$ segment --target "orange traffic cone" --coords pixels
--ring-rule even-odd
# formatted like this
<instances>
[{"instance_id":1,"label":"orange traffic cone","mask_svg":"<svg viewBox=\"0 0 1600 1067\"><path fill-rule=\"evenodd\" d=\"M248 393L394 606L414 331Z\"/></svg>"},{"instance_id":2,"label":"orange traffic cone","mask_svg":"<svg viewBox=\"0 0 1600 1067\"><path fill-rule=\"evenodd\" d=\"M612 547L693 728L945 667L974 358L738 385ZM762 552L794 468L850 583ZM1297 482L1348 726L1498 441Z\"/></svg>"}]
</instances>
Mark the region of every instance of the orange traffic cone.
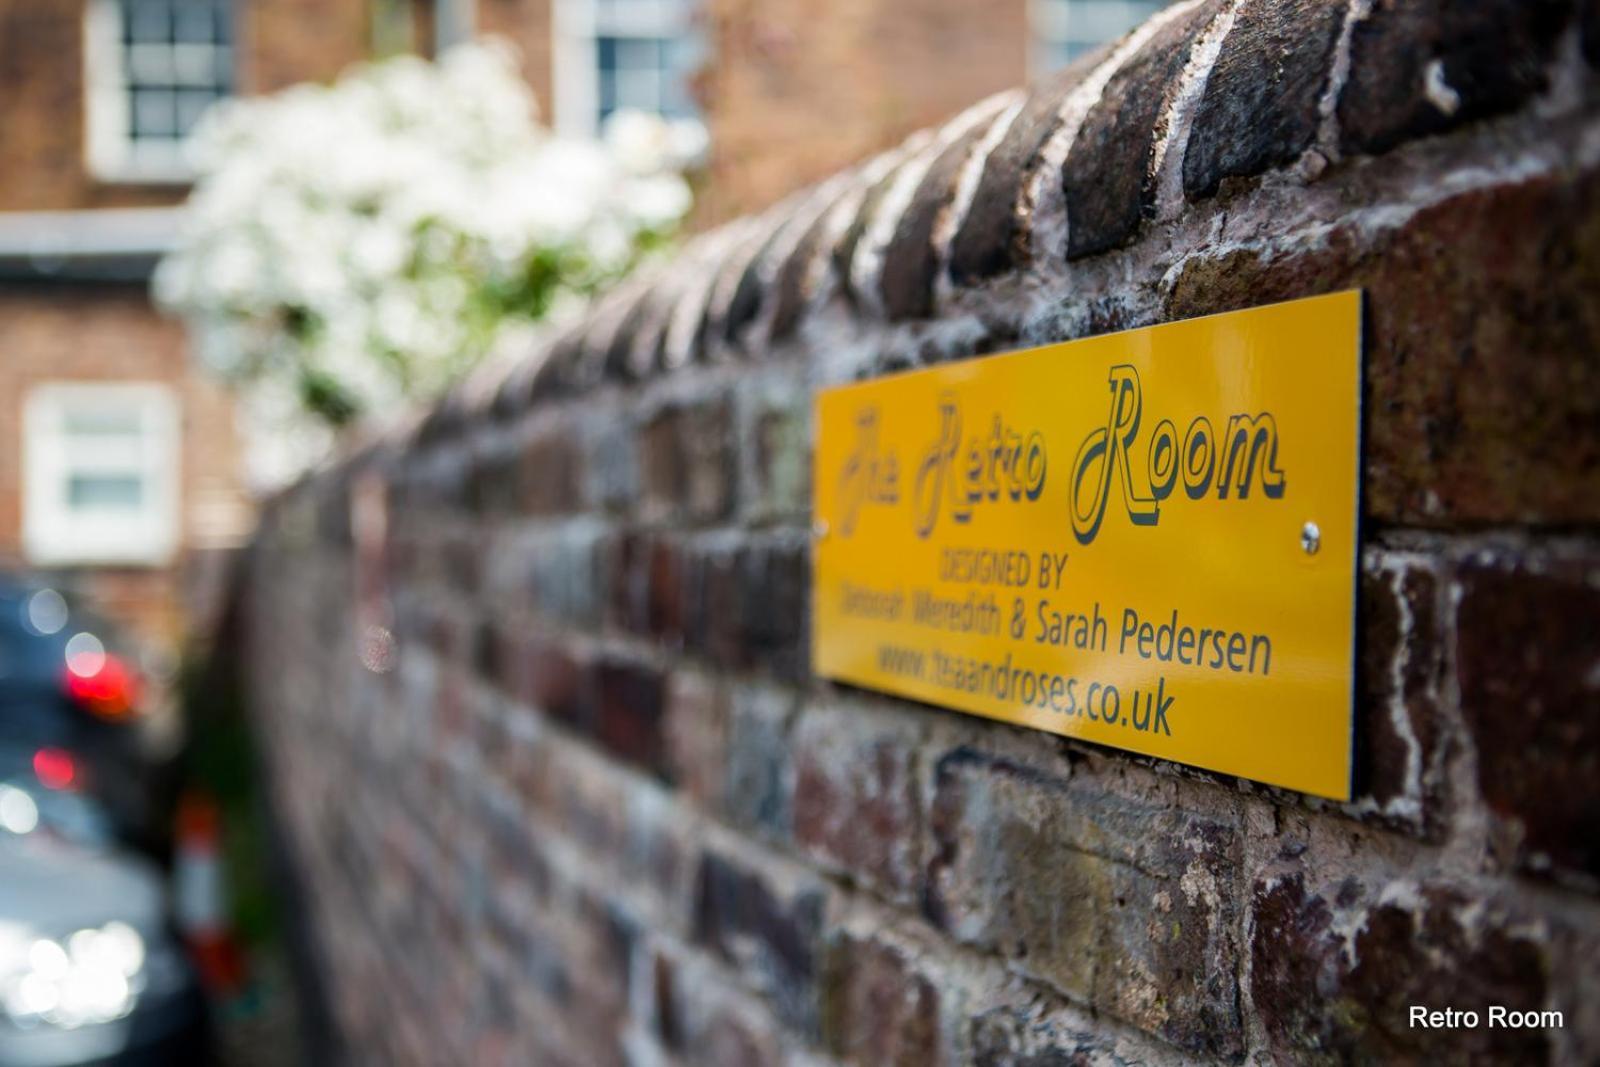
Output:
<instances>
[{"instance_id":1,"label":"orange traffic cone","mask_svg":"<svg viewBox=\"0 0 1600 1067\"><path fill-rule=\"evenodd\" d=\"M189 948L204 985L213 997L227 999L239 993L244 983L244 959L229 923L221 848L221 819L218 807L208 795L193 790L182 798L177 811L174 908L177 927Z\"/></svg>"}]
</instances>

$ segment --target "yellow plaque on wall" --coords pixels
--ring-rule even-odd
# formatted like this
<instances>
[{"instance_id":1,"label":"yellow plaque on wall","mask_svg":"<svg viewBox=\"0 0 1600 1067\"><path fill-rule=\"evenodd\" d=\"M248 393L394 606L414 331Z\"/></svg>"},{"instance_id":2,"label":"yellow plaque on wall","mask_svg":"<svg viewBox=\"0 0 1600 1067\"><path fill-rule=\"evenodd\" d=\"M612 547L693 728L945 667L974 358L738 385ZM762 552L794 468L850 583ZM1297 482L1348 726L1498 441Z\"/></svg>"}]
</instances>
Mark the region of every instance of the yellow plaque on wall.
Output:
<instances>
[{"instance_id":1,"label":"yellow plaque on wall","mask_svg":"<svg viewBox=\"0 0 1600 1067\"><path fill-rule=\"evenodd\" d=\"M820 392L816 412L813 667L822 676L950 708L1327 797L1349 799L1351 768L1360 422L1360 293L1351 291L903 373Z\"/></svg>"}]
</instances>

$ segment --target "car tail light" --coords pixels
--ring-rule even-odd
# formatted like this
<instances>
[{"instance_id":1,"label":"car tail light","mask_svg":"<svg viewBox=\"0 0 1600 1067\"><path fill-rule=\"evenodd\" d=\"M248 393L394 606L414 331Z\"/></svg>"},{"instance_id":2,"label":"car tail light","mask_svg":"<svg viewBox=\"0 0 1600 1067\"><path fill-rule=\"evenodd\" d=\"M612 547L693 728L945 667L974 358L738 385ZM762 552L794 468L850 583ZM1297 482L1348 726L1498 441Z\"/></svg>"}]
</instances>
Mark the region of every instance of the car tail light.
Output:
<instances>
[{"instance_id":1,"label":"car tail light","mask_svg":"<svg viewBox=\"0 0 1600 1067\"><path fill-rule=\"evenodd\" d=\"M70 752L57 748L41 748L33 755L32 764L36 776L42 785L53 790L63 790L71 788L77 780L78 776L76 763Z\"/></svg>"},{"instance_id":2,"label":"car tail light","mask_svg":"<svg viewBox=\"0 0 1600 1067\"><path fill-rule=\"evenodd\" d=\"M136 674L118 657L108 654L93 658L99 662L88 662L90 657L80 657L71 663L66 674L66 684L69 695L79 704L98 717L111 721L119 721L130 717L135 713L138 696L138 680ZM92 672L84 668L93 666Z\"/></svg>"}]
</instances>

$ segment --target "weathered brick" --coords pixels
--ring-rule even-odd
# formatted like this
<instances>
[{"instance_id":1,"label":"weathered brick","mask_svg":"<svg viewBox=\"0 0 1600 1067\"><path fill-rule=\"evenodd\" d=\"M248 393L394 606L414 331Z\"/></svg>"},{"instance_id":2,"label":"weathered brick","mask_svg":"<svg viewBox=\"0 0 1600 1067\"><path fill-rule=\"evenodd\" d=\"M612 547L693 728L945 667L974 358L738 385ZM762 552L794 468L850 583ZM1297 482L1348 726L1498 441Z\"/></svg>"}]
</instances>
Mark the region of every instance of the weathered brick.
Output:
<instances>
[{"instance_id":1,"label":"weathered brick","mask_svg":"<svg viewBox=\"0 0 1600 1067\"><path fill-rule=\"evenodd\" d=\"M550 858L542 842L529 832L524 814L515 804L495 803L483 805L486 842L491 873L502 883L492 898L486 902L486 918L500 928L502 939L520 941L526 938L525 925L508 913L509 902L527 895L541 903L547 898L553 883ZM531 751L521 750L516 752L524 764L534 756ZM505 884L515 888L506 892Z\"/></svg>"},{"instance_id":2,"label":"weathered brick","mask_svg":"<svg viewBox=\"0 0 1600 1067\"><path fill-rule=\"evenodd\" d=\"M744 517L756 521L803 517L810 508L811 472L810 424L811 408L809 391L798 379L782 378L752 383L739 391L737 414L738 440L746 444L740 450L747 474L740 492Z\"/></svg>"},{"instance_id":3,"label":"weathered brick","mask_svg":"<svg viewBox=\"0 0 1600 1067\"><path fill-rule=\"evenodd\" d=\"M1441 132L1466 123L1514 109L1548 87L1546 68L1554 56L1556 41L1572 15L1572 0L1376 0L1369 16L1355 25L1351 43L1351 70L1337 109L1344 149L1351 152L1383 152L1407 140Z\"/></svg>"},{"instance_id":4,"label":"weathered brick","mask_svg":"<svg viewBox=\"0 0 1600 1067\"><path fill-rule=\"evenodd\" d=\"M452 589L467 596L476 596L480 590L483 571L482 538L474 531L458 531L445 537L438 546L440 570L440 578Z\"/></svg>"},{"instance_id":5,"label":"weathered brick","mask_svg":"<svg viewBox=\"0 0 1600 1067\"><path fill-rule=\"evenodd\" d=\"M1295 161L1314 142L1320 121L1319 102L1330 75L1333 50L1349 5L1341 0L1248 0L1240 8L1208 78L1189 131L1183 159L1184 190L1191 201L1214 194L1225 179L1249 177Z\"/></svg>"},{"instance_id":6,"label":"weathered brick","mask_svg":"<svg viewBox=\"0 0 1600 1067\"><path fill-rule=\"evenodd\" d=\"M1546 945L1498 901L1473 899L1449 887L1398 882L1385 894L1352 880L1310 889L1300 872L1287 872L1257 881L1252 892L1251 995L1274 1056L1288 1062L1315 1064L1412 1062L1489 1063L1547 1063L1550 1044L1544 1030L1480 1027L1445 1029L1412 1027L1408 1010L1414 1005L1477 1011L1484 1022L1492 1004L1522 1012L1544 1008L1548 965Z\"/></svg>"},{"instance_id":7,"label":"weathered brick","mask_svg":"<svg viewBox=\"0 0 1600 1067\"><path fill-rule=\"evenodd\" d=\"M1370 559L1361 570L1358 605L1360 626L1353 796L1355 810L1383 824L1434 838L1442 831L1441 796L1447 751L1439 712L1445 638L1436 609L1438 581L1431 570L1404 562Z\"/></svg>"},{"instance_id":8,"label":"weathered brick","mask_svg":"<svg viewBox=\"0 0 1600 1067\"><path fill-rule=\"evenodd\" d=\"M914 901L922 874L922 826L916 758L919 731L914 723L875 714L854 705L827 705L808 708L797 723L791 739L795 777L793 809L794 840L809 856L824 865L843 869L851 876L898 900Z\"/></svg>"},{"instance_id":9,"label":"weathered brick","mask_svg":"<svg viewBox=\"0 0 1600 1067\"><path fill-rule=\"evenodd\" d=\"M687 622L688 569L690 561L683 545L675 537L625 529L608 535L599 549L603 579L607 619L611 624L640 635L658 638L672 648L682 643Z\"/></svg>"},{"instance_id":10,"label":"weathered brick","mask_svg":"<svg viewBox=\"0 0 1600 1067\"><path fill-rule=\"evenodd\" d=\"M688 578L688 647L727 667L761 667L783 678L798 680L809 675L808 630L809 547L802 539L792 537L748 541L743 548L720 545L703 546L686 565Z\"/></svg>"},{"instance_id":11,"label":"weathered brick","mask_svg":"<svg viewBox=\"0 0 1600 1067\"><path fill-rule=\"evenodd\" d=\"M635 449L640 491L638 506L640 518L647 522L660 522L676 514L686 494L688 464L684 449L682 429L683 414L680 408L668 406L656 412L639 429L635 437Z\"/></svg>"},{"instance_id":12,"label":"weathered brick","mask_svg":"<svg viewBox=\"0 0 1600 1067\"><path fill-rule=\"evenodd\" d=\"M623 314L617 329L610 340L605 357L606 376L612 380L633 381L647 377L653 368L639 363L634 357L634 353L641 340L641 333L651 318L653 311L654 290L645 285Z\"/></svg>"},{"instance_id":13,"label":"weathered brick","mask_svg":"<svg viewBox=\"0 0 1600 1067\"><path fill-rule=\"evenodd\" d=\"M518 458L511 448L500 446L475 450L467 472L466 496L471 510L484 515L502 515L512 512L518 505L521 470Z\"/></svg>"},{"instance_id":14,"label":"weathered brick","mask_svg":"<svg viewBox=\"0 0 1600 1067\"><path fill-rule=\"evenodd\" d=\"M1074 259L1115 248L1131 239L1156 198L1152 168L1158 128L1196 39L1221 8L1220 0L1209 0L1188 14L1177 18L1156 32L1111 78L1099 100L1089 112L1066 158L1061 179L1065 191L1068 221L1068 259Z\"/></svg>"},{"instance_id":15,"label":"weathered brick","mask_svg":"<svg viewBox=\"0 0 1600 1067\"><path fill-rule=\"evenodd\" d=\"M806 230L778 268L771 295L773 310L768 329L769 341L776 342L789 338L799 325L803 314L811 299L811 279L819 258L827 253L825 247L832 209L830 205Z\"/></svg>"},{"instance_id":16,"label":"weathered brick","mask_svg":"<svg viewBox=\"0 0 1600 1067\"><path fill-rule=\"evenodd\" d=\"M1119 1034L1091 1016L1071 1011L1059 1002L1020 993L1009 998L1010 1002L978 1012L965 1022L965 1059L978 1067L1077 1067L1081 1064L1092 1064L1098 1067L1136 1067L1154 1062L1166 1062L1171 1050L1152 1039L1144 1043Z\"/></svg>"},{"instance_id":17,"label":"weathered brick","mask_svg":"<svg viewBox=\"0 0 1600 1067\"><path fill-rule=\"evenodd\" d=\"M522 663L512 631L507 627L488 618L478 620L472 631L470 655L473 673L482 680L496 684L508 691L515 692L520 679Z\"/></svg>"},{"instance_id":18,"label":"weathered brick","mask_svg":"<svg viewBox=\"0 0 1600 1067\"><path fill-rule=\"evenodd\" d=\"M770 686L741 686L734 691L730 703L724 810L727 820L768 839L783 842L790 841L793 816L793 788L789 734L791 721L796 712L797 697L790 693Z\"/></svg>"},{"instance_id":19,"label":"weathered brick","mask_svg":"<svg viewBox=\"0 0 1600 1067\"><path fill-rule=\"evenodd\" d=\"M940 1060L940 998L938 986L905 949L880 937L841 931L828 942L825 959L820 1027L824 1046L848 1062L899 1067L925 1067Z\"/></svg>"},{"instance_id":20,"label":"weathered brick","mask_svg":"<svg viewBox=\"0 0 1600 1067\"><path fill-rule=\"evenodd\" d=\"M1528 868L1600 886L1600 685L1600 556L1566 560L1480 559L1460 568L1456 660L1463 713L1475 744L1479 785L1491 810L1514 828L1520 862Z\"/></svg>"},{"instance_id":21,"label":"weathered brick","mask_svg":"<svg viewBox=\"0 0 1600 1067\"><path fill-rule=\"evenodd\" d=\"M633 633L644 633L646 625L646 593L641 583L646 574L642 562L648 551L649 535L636 529L609 529L596 545L596 569L599 593L603 600L603 623Z\"/></svg>"},{"instance_id":22,"label":"weathered brick","mask_svg":"<svg viewBox=\"0 0 1600 1067\"><path fill-rule=\"evenodd\" d=\"M587 1063L620 1065L628 1062L622 1045L623 1029L617 1022L626 1016L629 1003L629 980L637 922L622 906L586 891L576 895L569 905L556 912L556 930L572 992L562 1006L561 1021L567 1046Z\"/></svg>"},{"instance_id":23,"label":"weathered brick","mask_svg":"<svg viewBox=\"0 0 1600 1067\"><path fill-rule=\"evenodd\" d=\"M681 519L712 521L726 516L733 505L737 474L731 453L732 403L724 396L682 405L671 405L658 410L643 426L636 441L641 495L638 512L644 521L653 523Z\"/></svg>"},{"instance_id":24,"label":"weathered brick","mask_svg":"<svg viewBox=\"0 0 1600 1067\"><path fill-rule=\"evenodd\" d=\"M600 617L601 607L600 562L601 528L582 520L543 531L527 550L529 563L529 604L534 612L548 620L580 627L592 627Z\"/></svg>"},{"instance_id":25,"label":"weathered brick","mask_svg":"<svg viewBox=\"0 0 1600 1067\"><path fill-rule=\"evenodd\" d=\"M597 741L617 758L654 773L665 775L667 770L663 732L664 683L660 669L643 663L607 660L598 664L595 671L595 713L593 733Z\"/></svg>"},{"instance_id":26,"label":"weathered brick","mask_svg":"<svg viewBox=\"0 0 1600 1067\"><path fill-rule=\"evenodd\" d=\"M790 890L779 888L771 878L724 853L708 850L701 857L695 888L693 919L694 938L749 975L787 1023L805 1034L817 1032L817 980L821 932L827 902L819 889L802 887Z\"/></svg>"},{"instance_id":27,"label":"weathered brick","mask_svg":"<svg viewBox=\"0 0 1600 1067\"><path fill-rule=\"evenodd\" d=\"M1096 1007L1196 1054L1233 1057L1244 1051L1237 984L1239 903L1235 880L1243 845L1232 819L1102 790L964 747L947 752L936 764L930 825L933 849L924 908L931 920L954 936L1003 953L1013 965Z\"/></svg>"},{"instance_id":28,"label":"weathered brick","mask_svg":"<svg viewBox=\"0 0 1600 1067\"><path fill-rule=\"evenodd\" d=\"M678 670L669 679L666 701L664 731L665 755L669 776L685 794L705 810L716 811L721 809L727 789L727 768L729 764L729 697L725 686L712 676L696 671Z\"/></svg>"},{"instance_id":29,"label":"weathered brick","mask_svg":"<svg viewBox=\"0 0 1600 1067\"><path fill-rule=\"evenodd\" d=\"M743 623L739 575L739 550L733 545L700 543L694 546L686 570L688 609L687 647L690 652L724 666L735 666L741 664L740 639Z\"/></svg>"},{"instance_id":30,"label":"weathered brick","mask_svg":"<svg viewBox=\"0 0 1600 1067\"><path fill-rule=\"evenodd\" d=\"M645 623L649 633L673 646L681 645L687 620L686 586L687 582L685 556L679 543L665 538L655 538L650 544L644 587L646 591Z\"/></svg>"},{"instance_id":31,"label":"weathered brick","mask_svg":"<svg viewBox=\"0 0 1600 1067\"><path fill-rule=\"evenodd\" d=\"M763 666L781 679L799 682L809 677L809 609L810 557L808 541L804 537L778 539L749 547L741 555L742 609L741 660Z\"/></svg>"},{"instance_id":32,"label":"weathered brick","mask_svg":"<svg viewBox=\"0 0 1600 1067\"><path fill-rule=\"evenodd\" d=\"M852 275L852 268L857 250L885 198L899 178L903 160L892 167L865 192L856 208L854 215L835 245L829 252L832 268L842 294L853 303L858 299Z\"/></svg>"},{"instance_id":33,"label":"weathered brick","mask_svg":"<svg viewBox=\"0 0 1600 1067\"><path fill-rule=\"evenodd\" d=\"M1040 83L1029 96L1007 132L988 156L970 205L951 242L948 267L952 280L959 285L970 285L1027 261L1023 221L1019 215L1019 193L1043 146L1059 126L1059 112L1066 97L1105 57L1104 50L1096 50Z\"/></svg>"},{"instance_id":34,"label":"weathered brick","mask_svg":"<svg viewBox=\"0 0 1600 1067\"><path fill-rule=\"evenodd\" d=\"M696 1062L757 1067L776 1067L783 1062L778 1036L781 1025L733 991L704 967L671 955L657 955L655 968L654 1014L662 1045L670 1052Z\"/></svg>"},{"instance_id":35,"label":"weathered brick","mask_svg":"<svg viewBox=\"0 0 1600 1067\"><path fill-rule=\"evenodd\" d=\"M760 312L765 296L763 273L767 268L767 260L773 253L779 234L776 230L762 244L741 273L728 307L722 331L723 340L730 344L739 344L745 330L756 318Z\"/></svg>"},{"instance_id":36,"label":"weathered brick","mask_svg":"<svg viewBox=\"0 0 1600 1067\"><path fill-rule=\"evenodd\" d=\"M633 440L629 434L626 422L619 418L584 419L584 428L581 432L584 448L581 467L585 502L591 508L598 511L621 512L631 506L639 493L640 471Z\"/></svg>"},{"instance_id":37,"label":"weathered brick","mask_svg":"<svg viewBox=\"0 0 1600 1067\"><path fill-rule=\"evenodd\" d=\"M899 219L884 254L879 285L886 315L892 321L929 316L933 309L933 288L939 265L939 255L933 244L933 232L940 215L951 201L957 176L992 123L993 119L980 122L943 149L933 160Z\"/></svg>"},{"instance_id":38,"label":"weathered brick","mask_svg":"<svg viewBox=\"0 0 1600 1067\"><path fill-rule=\"evenodd\" d=\"M573 651L556 640L535 638L530 640L524 653L528 659L525 676L527 688L526 699L535 707L559 721L586 730L593 716L594 699L592 665L589 658Z\"/></svg>"},{"instance_id":39,"label":"weathered brick","mask_svg":"<svg viewBox=\"0 0 1600 1067\"><path fill-rule=\"evenodd\" d=\"M1545 177L1456 196L1418 212L1400 227L1373 232L1338 224L1317 247L1276 256L1247 249L1189 261L1178 274L1167 301L1165 317L1185 318L1358 286L1365 290L1364 364L1367 401L1363 472L1366 514L1371 520L1437 526L1463 522L1578 523L1600 520L1600 364L1586 355L1600 349L1600 306L1591 296L1600 286L1600 180L1592 175Z\"/></svg>"},{"instance_id":40,"label":"weathered brick","mask_svg":"<svg viewBox=\"0 0 1600 1067\"><path fill-rule=\"evenodd\" d=\"M548 515L577 511L582 502L583 458L579 440L571 427L548 422L532 435L522 447L515 466L516 495L524 512L533 515ZM510 480L511 471L500 474Z\"/></svg>"}]
</instances>

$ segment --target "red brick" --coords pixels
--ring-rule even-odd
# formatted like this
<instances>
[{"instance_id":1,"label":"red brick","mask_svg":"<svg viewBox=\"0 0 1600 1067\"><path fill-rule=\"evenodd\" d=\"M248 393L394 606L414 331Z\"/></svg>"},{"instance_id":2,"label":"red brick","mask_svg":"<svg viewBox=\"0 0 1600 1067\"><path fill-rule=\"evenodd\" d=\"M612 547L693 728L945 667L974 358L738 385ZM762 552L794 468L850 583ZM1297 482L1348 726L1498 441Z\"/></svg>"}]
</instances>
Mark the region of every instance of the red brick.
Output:
<instances>
[{"instance_id":1,"label":"red brick","mask_svg":"<svg viewBox=\"0 0 1600 1067\"><path fill-rule=\"evenodd\" d=\"M794 769L793 834L796 843L821 865L839 868L885 895L910 902L916 898L922 875L922 827L916 757L920 732L915 724L875 714L857 705L808 707L794 728L790 742Z\"/></svg>"},{"instance_id":2,"label":"red brick","mask_svg":"<svg viewBox=\"0 0 1600 1067\"><path fill-rule=\"evenodd\" d=\"M653 773L665 775L667 771L662 730L664 699L664 684L660 669L643 663L605 660L597 665L595 672L595 711L593 734L598 743L618 759Z\"/></svg>"},{"instance_id":3,"label":"red brick","mask_svg":"<svg viewBox=\"0 0 1600 1067\"><path fill-rule=\"evenodd\" d=\"M842 931L828 945L822 1015L822 1039L828 1049L848 1062L899 1067L922 1067L939 1061L941 1054L940 994L934 978L923 972L906 950L882 938Z\"/></svg>"},{"instance_id":4,"label":"red brick","mask_svg":"<svg viewBox=\"0 0 1600 1067\"><path fill-rule=\"evenodd\" d=\"M1600 556L1592 552L1579 558L1519 559L1515 554L1471 560L1460 570L1456 659L1463 714L1475 744L1479 785L1490 808L1511 830L1518 859L1528 869L1600 887L1600 720Z\"/></svg>"},{"instance_id":5,"label":"red brick","mask_svg":"<svg viewBox=\"0 0 1600 1067\"><path fill-rule=\"evenodd\" d=\"M1389 901L1354 880L1312 889L1298 872L1256 881L1252 896L1251 995L1274 1056L1288 1062L1366 1062L1543 1063L1551 1058L1546 1031L1489 1027L1430 1029L1410 1025L1411 1005L1476 1011L1484 1022L1492 1004L1519 1011L1544 1008L1548 951L1536 935L1499 901L1473 899L1450 887L1424 885Z\"/></svg>"},{"instance_id":6,"label":"red brick","mask_svg":"<svg viewBox=\"0 0 1600 1067\"><path fill-rule=\"evenodd\" d=\"M1548 87L1546 69L1554 56L1557 39L1572 15L1572 0L1481 0L1468 4L1442 0L1376 0L1368 17L1356 24L1351 39L1351 73L1339 100L1338 113L1344 147L1349 151L1381 152L1405 141L1513 109ZM1437 64L1442 81L1457 97L1457 105L1448 111L1431 100L1426 86L1431 64Z\"/></svg>"},{"instance_id":7,"label":"red brick","mask_svg":"<svg viewBox=\"0 0 1600 1067\"><path fill-rule=\"evenodd\" d=\"M1178 273L1163 316L1185 318L1359 286L1366 291L1365 365L1366 421L1363 473L1366 517L1376 522L1438 526L1474 522L1561 524L1600 521L1600 366L1587 355L1600 348L1600 306L1591 296L1600 286L1600 180L1594 174L1553 176L1462 194L1420 211L1398 228L1368 233L1352 224L1337 224L1316 247L1274 255L1245 250L1192 260Z\"/></svg>"},{"instance_id":8,"label":"red brick","mask_svg":"<svg viewBox=\"0 0 1600 1067\"><path fill-rule=\"evenodd\" d=\"M1314 142L1321 119L1319 105L1331 74L1333 51L1349 5L1341 0L1251 0L1241 6L1209 74L1187 138L1183 160L1184 189L1191 201L1214 194L1224 180L1258 175L1271 168L1293 163Z\"/></svg>"},{"instance_id":9,"label":"red brick","mask_svg":"<svg viewBox=\"0 0 1600 1067\"><path fill-rule=\"evenodd\" d=\"M1233 1058L1244 1051L1237 984L1241 906L1234 885L1242 853L1241 835L1229 817L1119 794L962 746L946 753L936 762L931 826L932 850L924 908L931 920L952 936L1002 954L1016 967L1107 1013L1198 1055Z\"/></svg>"},{"instance_id":10,"label":"red brick","mask_svg":"<svg viewBox=\"0 0 1600 1067\"><path fill-rule=\"evenodd\" d=\"M763 992L786 1023L803 1033L814 1033L817 1026L817 982L822 929L826 900L819 889L804 887L784 889L773 878L721 852L707 850L701 857L694 894L693 927L695 939L747 974Z\"/></svg>"},{"instance_id":11,"label":"red brick","mask_svg":"<svg viewBox=\"0 0 1600 1067\"><path fill-rule=\"evenodd\" d=\"M1221 0L1208 0L1193 11L1169 22L1115 72L1095 106L1090 109L1064 163L1062 179L1068 214L1068 257L1074 259L1116 248L1133 237L1145 215L1154 207L1155 189L1152 167L1159 124L1170 105L1194 42L1222 9Z\"/></svg>"}]
</instances>

